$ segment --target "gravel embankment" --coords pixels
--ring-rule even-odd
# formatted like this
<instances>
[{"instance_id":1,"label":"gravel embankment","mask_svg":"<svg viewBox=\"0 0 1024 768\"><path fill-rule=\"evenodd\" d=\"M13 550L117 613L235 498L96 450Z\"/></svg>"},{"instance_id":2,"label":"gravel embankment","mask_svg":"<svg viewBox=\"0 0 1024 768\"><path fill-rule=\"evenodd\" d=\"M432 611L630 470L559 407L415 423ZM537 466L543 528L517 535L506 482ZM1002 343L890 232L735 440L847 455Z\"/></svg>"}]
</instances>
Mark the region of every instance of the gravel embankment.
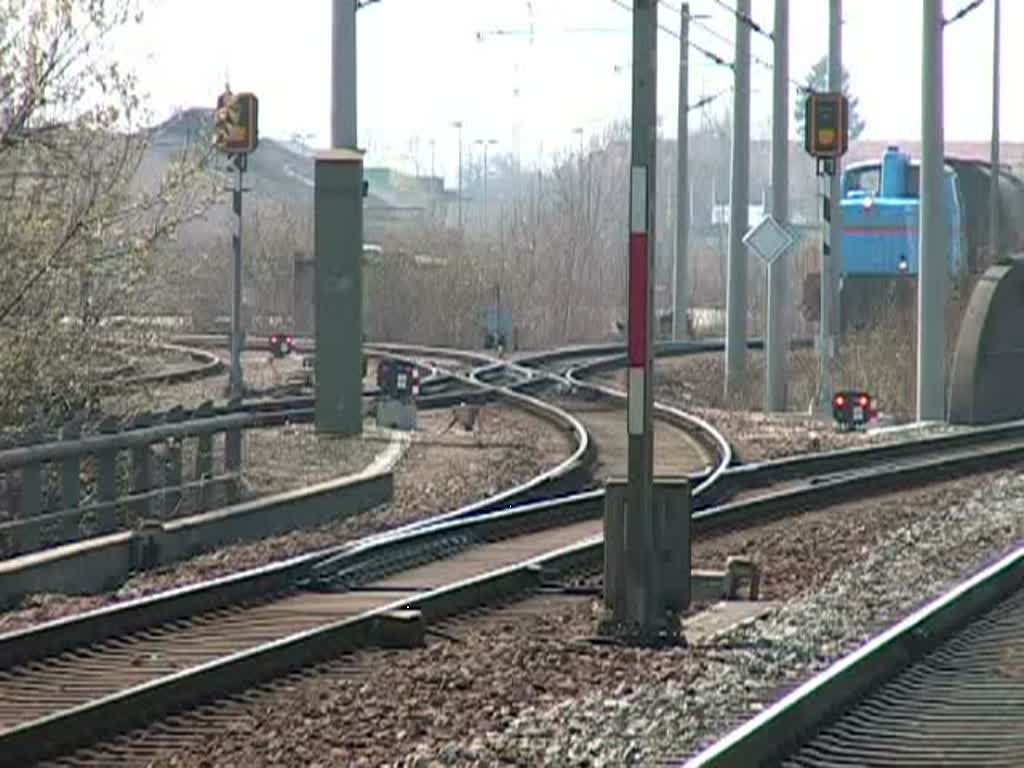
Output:
<instances>
[{"instance_id":1,"label":"gravel embankment","mask_svg":"<svg viewBox=\"0 0 1024 768\"><path fill-rule=\"evenodd\" d=\"M709 646L660 652L612 648L579 641L595 630L598 604L589 601L533 614L509 610L449 629L457 641L433 640L421 651L357 654L358 678L349 670L307 680L249 709L225 735L156 760L154 766L300 766L319 758L326 765L378 766L495 765L596 765L650 764L656 757L680 756L729 727L737 711L748 713L760 704L759 694L824 663L943 587L943 583L1024 534L1024 475L995 473L910 493L822 511L694 544L694 562L699 566L722 568L726 555L744 553L763 566L762 597L791 601L751 628L731 631Z\"/></svg>"},{"instance_id":2,"label":"gravel embankment","mask_svg":"<svg viewBox=\"0 0 1024 768\"><path fill-rule=\"evenodd\" d=\"M779 413L765 413L763 409L763 379L753 374L760 369L752 367L752 379L747 388L754 394L741 396L734 404L726 403L722 390L724 379L721 353L658 360L655 369L654 395L657 401L698 415L720 430L732 444L742 461L753 461L910 439L916 436L908 431L887 430L880 432L839 432L834 423L815 418L807 413L805 396L802 409ZM598 375L594 379L625 389L625 371L613 371ZM791 367L812 365L805 350L791 354ZM764 355L751 351L751 362L756 363ZM943 428L929 426L927 433L932 435ZM926 430L914 430L923 435Z\"/></svg>"},{"instance_id":3,"label":"gravel embankment","mask_svg":"<svg viewBox=\"0 0 1024 768\"><path fill-rule=\"evenodd\" d=\"M127 418L134 414L152 410L157 411L181 405L186 409L194 408L208 400L220 403L227 400L228 375L227 370L215 376L186 382L150 384L132 387L128 392L104 397L100 403L104 412ZM301 370L301 360L299 356L291 356L277 361L264 351L248 351L242 353L243 377L247 387L262 389L286 383L290 373ZM228 365L231 353L223 350L213 350ZM179 367L178 362L173 358L168 358L168 367Z\"/></svg>"},{"instance_id":4,"label":"gravel embankment","mask_svg":"<svg viewBox=\"0 0 1024 768\"><path fill-rule=\"evenodd\" d=\"M568 699L552 707L531 707L500 733L463 748L464 741L442 747L434 753L446 764L493 764L496 759L511 759L522 764L583 765L644 764L671 757L684 757L712 742L747 715L764 706L763 692L812 674L866 640L883 623L892 623L1024 538L1024 476L1016 473L1003 477L958 505L921 507L920 518L883 531L853 562L837 571L816 590L777 609L762 620L726 632L705 647L694 650L678 678ZM408 765L430 765L423 756L409 760Z\"/></svg>"},{"instance_id":5,"label":"gravel embankment","mask_svg":"<svg viewBox=\"0 0 1024 768\"><path fill-rule=\"evenodd\" d=\"M569 438L544 420L498 404L482 408L476 431L467 434L459 425L447 429L453 418L450 410L419 413L420 430L395 470L395 495L392 502L362 515L309 530L298 531L256 542L229 546L166 568L143 573L127 582L117 591L89 597L41 595L26 599L20 609L0 615L0 633L82 611L254 567L337 544L418 519L445 512L517 484L567 458L570 448Z\"/></svg>"}]
</instances>

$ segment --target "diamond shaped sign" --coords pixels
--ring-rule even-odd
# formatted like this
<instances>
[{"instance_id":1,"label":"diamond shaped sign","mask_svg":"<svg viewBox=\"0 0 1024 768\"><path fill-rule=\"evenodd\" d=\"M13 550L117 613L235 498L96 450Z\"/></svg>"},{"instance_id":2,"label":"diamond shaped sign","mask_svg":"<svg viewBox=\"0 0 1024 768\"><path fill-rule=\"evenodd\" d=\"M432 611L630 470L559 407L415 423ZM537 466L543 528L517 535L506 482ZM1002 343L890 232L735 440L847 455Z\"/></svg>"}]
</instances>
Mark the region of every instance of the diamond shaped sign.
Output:
<instances>
[{"instance_id":1,"label":"diamond shaped sign","mask_svg":"<svg viewBox=\"0 0 1024 768\"><path fill-rule=\"evenodd\" d=\"M759 222L750 228L741 240L769 266L793 246L795 240L788 230L777 222L770 213L761 218Z\"/></svg>"}]
</instances>

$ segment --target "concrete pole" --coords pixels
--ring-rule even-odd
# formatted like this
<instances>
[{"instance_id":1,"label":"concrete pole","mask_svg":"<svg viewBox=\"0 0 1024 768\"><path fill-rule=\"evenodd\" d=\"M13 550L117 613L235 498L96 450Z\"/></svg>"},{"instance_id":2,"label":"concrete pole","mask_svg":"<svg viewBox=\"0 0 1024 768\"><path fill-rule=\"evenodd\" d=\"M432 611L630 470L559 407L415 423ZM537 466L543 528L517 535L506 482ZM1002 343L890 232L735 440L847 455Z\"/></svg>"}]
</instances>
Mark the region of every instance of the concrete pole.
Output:
<instances>
[{"instance_id":1,"label":"concrete pole","mask_svg":"<svg viewBox=\"0 0 1024 768\"><path fill-rule=\"evenodd\" d=\"M675 341L689 337L686 320L688 299L688 253L689 201L688 166L688 38L690 14L689 5L684 3L681 8L680 47L680 61L678 95L676 228L676 250L674 267L672 337Z\"/></svg>"},{"instance_id":2,"label":"concrete pole","mask_svg":"<svg viewBox=\"0 0 1024 768\"><path fill-rule=\"evenodd\" d=\"M750 100L750 29L740 17L750 15L750 0L738 0L736 7L734 75L733 114L728 261L726 340L726 368L725 393L728 400L739 396L744 390L746 361L747 285L747 250L742 240L748 227Z\"/></svg>"},{"instance_id":3,"label":"concrete pole","mask_svg":"<svg viewBox=\"0 0 1024 768\"><path fill-rule=\"evenodd\" d=\"M458 190L458 223L460 235L463 229L463 144L462 131L463 125L462 121L456 121L452 124L458 131L458 180L457 184Z\"/></svg>"},{"instance_id":4,"label":"concrete pole","mask_svg":"<svg viewBox=\"0 0 1024 768\"><path fill-rule=\"evenodd\" d=\"M485 233L487 231L488 221L488 146L487 142L483 142L484 159L483 162L483 171L484 175L483 182L483 227Z\"/></svg>"},{"instance_id":5,"label":"concrete pole","mask_svg":"<svg viewBox=\"0 0 1024 768\"><path fill-rule=\"evenodd\" d=\"M943 25L942 0L923 0L922 91L922 150L920 180L920 208L917 391L917 415L919 420L943 420L945 416L945 322L944 311L948 278L948 238L945 226L943 191L944 167L943 94Z\"/></svg>"},{"instance_id":6,"label":"concrete pole","mask_svg":"<svg viewBox=\"0 0 1024 768\"><path fill-rule=\"evenodd\" d=\"M841 296L839 289L839 282L843 262L842 235L841 184L842 158L837 158L834 162L834 170L831 179L831 199L833 203L831 226L831 287L832 311L830 321L833 338L839 325ZM843 88L842 41L842 0L831 0L829 25L829 91L841 92ZM836 351L832 341L831 352L834 357Z\"/></svg>"},{"instance_id":7,"label":"concrete pole","mask_svg":"<svg viewBox=\"0 0 1024 768\"><path fill-rule=\"evenodd\" d=\"M788 130L789 100L788 22L789 0L775 0L774 33L772 146L771 203L772 216L784 227L788 224ZM786 409L787 397L787 340L785 329L786 295L786 255L775 260L768 268L767 327L766 340L766 411L782 411Z\"/></svg>"},{"instance_id":8,"label":"concrete pole","mask_svg":"<svg viewBox=\"0 0 1024 768\"><path fill-rule=\"evenodd\" d=\"M1000 0L994 0L993 43L992 104L991 151L990 208L989 236L992 262L997 261L1001 256L999 232L999 175L1000 151L999 102L1000 36Z\"/></svg>"},{"instance_id":9,"label":"concrete pole","mask_svg":"<svg viewBox=\"0 0 1024 768\"><path fill-rule=\"evenodd\" d=\"M840 183L841 177L841 157L832 160L832 175L823 182L828 187L829 209L829 227L828 248L823 248L820 284L820 348L822 381L819 393L819 409L822 414L830 414L832 391L832 367L835 350L834 330L837 324L838 312L836 307L838 303L837 276L842 266L842 228ZM842 92L842 0L830 0L829 15L828 87L831 92Z\"/></svg>"},{"instance_id":10,"label":"concrete pole","mask_svg":"<svg viewBox=\"0 0 1024 768\"><path fill-rule=\"evenodd\" d=\"M231 331L231 365L229 377L229 395L232 399L242 397L244 393L244 374L241 362L241 356L244 343L242 323L242 221L243 170L247 162L247 156L240 155L233 158L236 170L235 178L236 182L233 194L233 210L236 215L236 230L232 237L233 253Z\"/></svg>"},{"instance_id":11,"label":"concrete pole","mask_svg":"<svg viewBox=\"0 0 1024 768\"><path fill-rule=\"evenodd\" d=\"M632 93L628 303L628 392L627 415L628 451L628 480L626 526L626 619L637 626L641 635L649 637L655 634L663 617L658 601L655 572L652 490L653 477L652 362L651 340L654 323L656 132L657 0L633 0L633 70Z\"/></svg>"},{"instance_id":12,"label":"concrete pole","mask_svg":"<svg viewBox=\"0 0 1024 768\"><path fill-rule=\"evenodd\" d=\"M331 136L333 148L357 148L357 68L356 45L356 0L333 0L332 35L332 85Z\"/></svg>"}]
</instances>

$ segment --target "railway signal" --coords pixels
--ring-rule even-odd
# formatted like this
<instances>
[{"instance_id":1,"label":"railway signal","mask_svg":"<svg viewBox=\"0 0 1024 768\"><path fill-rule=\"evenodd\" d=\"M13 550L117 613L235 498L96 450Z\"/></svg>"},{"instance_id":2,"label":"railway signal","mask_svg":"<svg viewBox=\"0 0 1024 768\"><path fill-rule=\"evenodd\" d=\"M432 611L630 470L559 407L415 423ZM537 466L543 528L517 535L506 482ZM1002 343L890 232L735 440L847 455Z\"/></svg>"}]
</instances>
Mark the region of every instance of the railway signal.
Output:
<instances>
[{"instance_id":1,"label":"railway signal","mask_svg":"<svg viewBox=\"0 0 1024 768\"><path fill-rule=\"evenodd\" d=\"M247 154L253 152L259 144L258 129L258 98L249 92L234 94L227 88L218 98L215 114L215 142L218 150L229 155Z\"/></svg>"},{"instance_id":2,"label":"railway signal","mask_svg":"<svg viewBox=\"0 0 1024 768\"><path fill-rule=\"evenodd\" d=\"M269 348L273 357L280 359L295 351L294 340L292 336L278 333L273 333L269 339Z\"/></svg>"},{"instance_id":3,"label":"railway signal","mask_svg":"<svg viewBox=\"0 0 1024 768\"><path fill-rule=\"evenodd\" d=\"M377 382L381 395L376 405L377 424L382 427L411 430L416 428L417 420L416 399L420 393L419 370L412 362L398 360L384 359L377 365Z\"/></svg>"},{"instance_id":4,"label":"railway signal","mask_svg":"<svg viewBox=\"0 0 1024 768\"><path fill-rule=\"evenodd\" d=\"M216 148L230 158L235 172L235 183L232 191L232 209L236 216L236 227L232 238L233 260L231 331L232 358L229 382L229 393L232 398L242 396L244 392L243 373L241 365L242 333L241 325L242 293L242 215L243 175L247 168L247 157L258 147L258 100L253 93L232 93L228 85L218 97L214 118L214 141Z\"/></svg>"},{"instance_id":5,"label":"railway signal","mask_svg":"<svg viewBox=\"0 0 1024 768\"><path fill-rule=\"evenodd\" d=\"M872 399L868 392L857 390L848 390L835 393L832 399L832 407L833 417L840 427L847 430L861 427L872 419L877 414L872 405Z\"/></svg>"},{"instance_id":6,"label":"railway signal","mask_svg":"<svg viewBox=\"0 0 1024 768\"><path fill-rule=\"evenodd\" d=\"M812 92L807 97L805 103L805 112L804 141L806 151L819 160L830 160L841 157L847 152L849 140L849 105L845 94L829 92L820 93Z\"/></svg>"}]
</instances>

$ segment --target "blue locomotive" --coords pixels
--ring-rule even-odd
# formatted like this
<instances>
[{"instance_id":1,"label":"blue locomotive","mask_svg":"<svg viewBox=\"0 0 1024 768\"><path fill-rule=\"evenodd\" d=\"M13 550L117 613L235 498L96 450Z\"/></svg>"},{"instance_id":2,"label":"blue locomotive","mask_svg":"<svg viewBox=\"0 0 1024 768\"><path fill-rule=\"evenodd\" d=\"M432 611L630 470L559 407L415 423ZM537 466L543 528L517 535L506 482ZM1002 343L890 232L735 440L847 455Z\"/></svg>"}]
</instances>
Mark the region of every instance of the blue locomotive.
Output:
<instances>
[{"instance_id":1,"label":"blue locomotive","mask_svg":"<svg viewBox=\"0 0 1024 768\"><path fill-rule=\"evenodd\" d=\"M896 146L890 146L879 161L855 162L845 168L841 178L843 235L840 279L842 327L861 326L877 316L879 308L886 303L901 308L913 307L919 263L918 243L919 211L919 164ZM943 184L944 206L949 245L946 260L951 280L957 282L990 266L992 249L989 244L990 163L947 156ZM1024 182L1002 168L999 172L1000 237L1003 253L1015 251L1024 241Z\"/></svg>"}]
</instances>

